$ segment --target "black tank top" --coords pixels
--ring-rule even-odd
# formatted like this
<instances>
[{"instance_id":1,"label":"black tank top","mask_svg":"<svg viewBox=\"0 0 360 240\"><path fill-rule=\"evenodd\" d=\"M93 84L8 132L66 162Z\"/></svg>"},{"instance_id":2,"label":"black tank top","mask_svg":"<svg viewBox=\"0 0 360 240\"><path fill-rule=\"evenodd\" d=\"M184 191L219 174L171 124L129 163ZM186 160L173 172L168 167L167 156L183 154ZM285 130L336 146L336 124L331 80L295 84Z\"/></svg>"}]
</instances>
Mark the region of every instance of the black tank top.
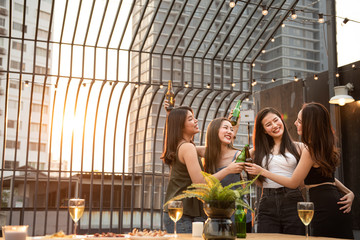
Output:
<instances>
[{"instance_id":1,"label":"black tank top","mask_svg":"<svg viewBox=\"0 0 360 240\"><path fill-rule=\"evenodd\" d=\"M334 173L333 172L332 177L327 177L322 175L320 167L317 168L313 167L312 167L309 172L304 181L305 185L320 184L318 183L329 182L333 182L335 181L334 177Z\"/></svg>"}]
</instances>

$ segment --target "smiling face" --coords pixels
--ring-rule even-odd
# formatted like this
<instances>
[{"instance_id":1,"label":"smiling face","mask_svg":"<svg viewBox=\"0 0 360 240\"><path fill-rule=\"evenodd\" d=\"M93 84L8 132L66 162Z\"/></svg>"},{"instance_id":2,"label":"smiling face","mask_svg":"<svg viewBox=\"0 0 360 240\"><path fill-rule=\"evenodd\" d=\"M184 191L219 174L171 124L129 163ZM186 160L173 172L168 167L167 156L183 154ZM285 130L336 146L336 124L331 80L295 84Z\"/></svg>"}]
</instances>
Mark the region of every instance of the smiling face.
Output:
<instances>
[{"instance_id":1,"label":"smiling face","mask_svg":"<svg viewBox=\"0 0 360 240\"><path fill-rule=\"evenodd\" d=\"M273 138L275 139L280 138L281 140L284 130L284 125L280 117L273 113L269 112L262 120L261 122L265 132L267 134Z\"/></svg>"},{"instance_id":2,"label":"smiling face","mask_svg":"<svg viewBox=\"0 0 360 240\"><path fill-rule=\"evenodd\" d=\"M220 126L218 133L219 140L224 144L227 145L232 143L232 139L234 138L234 133L233 128L230 122L226 120L223 120Z\"/></svg>"},{"instance_id":3,"label":"smiling face","mask_svg":"<svg viewBox=\"0 0 360 240\"><path fill-rule=\"evenodd\" d=\"M302 133L302 110L300 110L298 114L297 120L294 122L296 123L294 123L297 129L298 136L299 134L301 137Z\"/></svg>"},{"instance_id":4,"label":"smiling face","mask_svg":"<svg viewBox=\"0 0 360 240\"><path fill-rule=\"evenodd\" d=\"M188 110L184 125L184 129L183 130L184 134L189 135L193 135L199 132L198 121L194 116L192 112Z\"/></svg>"}]
</instances>

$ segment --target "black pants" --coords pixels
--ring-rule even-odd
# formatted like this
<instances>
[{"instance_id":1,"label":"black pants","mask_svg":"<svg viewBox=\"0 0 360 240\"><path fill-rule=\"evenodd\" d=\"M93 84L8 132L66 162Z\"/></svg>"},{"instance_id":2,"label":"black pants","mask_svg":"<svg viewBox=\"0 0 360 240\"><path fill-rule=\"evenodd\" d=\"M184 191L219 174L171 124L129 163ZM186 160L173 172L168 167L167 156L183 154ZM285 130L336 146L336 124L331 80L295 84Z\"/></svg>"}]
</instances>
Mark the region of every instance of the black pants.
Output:
<instances>
[{"instance_id":1,"label":"black pants","mask_svg":"<svg viewBox=\"0 0 360 240\"><path fill-rule=\"evenodd\" d=\"M352 239L353 238L351 214L347 213L342 213L344 212L338 209L342 206L337 203L342 196L334 185L322 185L317 187L309 189L310 199L314 204L314 216L312 221L310 225L314 236L318 236L340 238Z\"/></svg>"},{"instance_id":2,"label":"black pants","mask_svg":"<svg viewBox=\"0 0 360 240\"><path fill-rule=\"evenodd\" d=\"M297 189L291 189L283 187L281 188L264 188L262 196L260 202L258 212L258 233L279 233L290 234L305 235L305 227L298 216L297 211L297 202L304 201L301 192Z\"/></svg>"}]
</instances>

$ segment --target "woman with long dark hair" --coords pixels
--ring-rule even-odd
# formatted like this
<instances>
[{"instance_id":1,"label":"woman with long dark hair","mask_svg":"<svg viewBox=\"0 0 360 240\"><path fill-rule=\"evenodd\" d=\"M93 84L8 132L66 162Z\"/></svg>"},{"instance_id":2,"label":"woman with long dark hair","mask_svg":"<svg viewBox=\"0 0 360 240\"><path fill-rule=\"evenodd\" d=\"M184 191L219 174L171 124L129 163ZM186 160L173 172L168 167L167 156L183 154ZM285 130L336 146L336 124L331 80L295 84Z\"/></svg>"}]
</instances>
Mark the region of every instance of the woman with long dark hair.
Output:
<instances>
[{"instance_id":1,"label":"woman with long dark hair","mask_svg":"<svg viewBox=\"0 0 360 240\"><path fill-rule=\"evenodd\" d=\"M255 163L263 167L269 171L287 177L291 176L300 158L301 144L293 142L284 123L280 113L274 108L269 107L261 110L256 116L253 137L253 144L254 148L249 151ZM305 232L303 225L297 214L297 202L304 201L300 189L291 189L263 177L260 177L257 182L262 188L262 194L258 209L258 232L263 233L279 233L303 235Z\"/></svg>"},{"instance_id":2,"label":"woman with long dark hair","mask_svg":"<svg viewBox=\"0 0 360 240\"><path fill-rule=\"evenodd\" d=\"M194 116L191 107L181 106L170 111L167 118L164 151L161 158L166 164L170 166L170 177L165 198L165 202L182 193L189 186L193 183L203 183L205 181L201 173L202 167L201 161L199 161L196 148L193 142L193 136L199 132L198 121ZM195 198L183 199L183 216L177 223L177 233L191 233L192 229L192 222L205 220L205 216L202 210L203 208L202 203ZM221 180L227 175L233 173L239 173L244 167L237 163L232 163L226 168L212 175ZM166 230L171 233L173 230L174 224L166 213L164 219ZM164 212L168 212L166 208Z\"/></svg>"},{"instance_id":3,"label":"woman with long dark hair","mask_svg":"<svg viewBox=\"0 0 360 240\"><path fill-rule=\"evenodd\" d=\"M318 236L342 238L353 238L351 219L351 215L347 214L351 209L351 205L354 198L354 194L333 177L340 160L339 153L335 144L335 136L331 123L329 113L325 107L318 103L308 103L303 106L299 113L295 124L305 146L302 151L300 161L291 176L283 176L263 168L256 164L246 164L246 170L253 175L259 173L263 176L289 188L297 188L304 182L309 195L310 201L314 202L315 213L311 224L314 236ZM342 197L337 188L337 187L347 195ZM339 209L339 204L343 205Z\"/></svg>"}]
</instances>

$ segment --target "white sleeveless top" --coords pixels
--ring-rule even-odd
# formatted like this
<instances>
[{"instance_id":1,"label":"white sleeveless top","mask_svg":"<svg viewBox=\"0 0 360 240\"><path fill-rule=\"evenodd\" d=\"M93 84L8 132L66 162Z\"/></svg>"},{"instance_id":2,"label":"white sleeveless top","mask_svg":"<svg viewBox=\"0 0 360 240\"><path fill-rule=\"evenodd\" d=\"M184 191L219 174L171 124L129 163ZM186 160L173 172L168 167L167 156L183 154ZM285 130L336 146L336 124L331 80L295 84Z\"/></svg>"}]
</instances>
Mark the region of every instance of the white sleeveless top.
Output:
<instances>
[{"instance_id":1,"label":"white sleeveless top","mask_svg":"<svg viewBox=\"0 0 360 240\"><path fill-rule=\"evenodd\" d=\"M269 159L268 170L273 173L283 176L287 177L291 177L293 172L295 169L297 165L297 163L296 158L290 153L289 152L285 153L286 157L288 158L286 158L282 155L275 155L269 154ZM263 183L263 188L278 188L283 187L283 186L265 177L265 181ZM262 163L262 167L266 166L265 165L265 161L266 157L264 157Z\"/></svg>"}]
</instances>

